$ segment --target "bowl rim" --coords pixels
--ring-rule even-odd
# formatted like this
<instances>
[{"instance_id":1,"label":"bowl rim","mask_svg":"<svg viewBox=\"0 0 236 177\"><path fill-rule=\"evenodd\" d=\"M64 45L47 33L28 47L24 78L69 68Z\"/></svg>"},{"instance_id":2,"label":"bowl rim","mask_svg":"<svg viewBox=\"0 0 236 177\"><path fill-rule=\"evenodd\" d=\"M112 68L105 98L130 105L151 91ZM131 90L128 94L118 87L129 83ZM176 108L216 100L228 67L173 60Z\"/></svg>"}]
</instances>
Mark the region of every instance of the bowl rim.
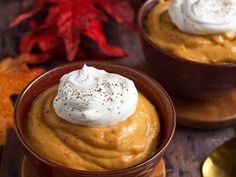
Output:
<instances>
[{"instance_id":1,"label":"bowl rim","mask_svg":"<svg viewBox=\"0 0 236 177\"><path fill-rule=\"evenodd\" d=\"M224 63L217 64L203 63L189 60L179 56L169 53L160 47L150 40L144 26L144 22L146 18L146 17L144 19L144 15L146 16L146 9L151 7L151 11L159 0L146 0L148 1L144 2L140 9L139 8L137 20L138 25L138 30L142 38L150 45L155 49L160 52L172 59L176 60L183 63L190 64L203 67L220 68L234 68L236 67L236 63L228 63L222 64ZM150 13L149 11L148 13Z\"/></svg>"},{"instance_id":2,"label":"bowl rim","mask_svg":"<svg viewBox=\"0 0 236 177\"><path fill-rule=\"evenodd\" d=\"M50 70L44 73L37 77L27 85L18 97L16 103L15 102L14 115L14 128L19 139L24 148L32 155L48 166L52 168L57 168L63 171L69 172L69 173L73 174L96 175L104 175L117 174L131 170L137 169L138 168L148 163L164 152L166 148L169 144L173 137L175 131L176 125L176 114L173 103L169 95L159 83L146 74L142 72L138 71L122 65L109 63L105 62L102 62L94 60L82 60L84 61L80 61L60 66ZM163 95L165 99L168 103L170 108L171 115L173 118L173 123L172 125L170 134L161 147L159 147L160 150L154 153L154 154L144 161L135 165L125 168L116 170L102 171L86 171L74 169L61 165L49 160L42 156L34 150L33 149L27 141L26 138L20 130L19 132L19 127L17 119L16 113L18 110L19 104L21 100L31 87L32 85L37 84L38 81L51 74L61 69L82 64L83 63L87 63L85 64L91 65L96 64L96 63L108 65L125 70L132 73L144 76L147 80L148 79L155 84L159 88Z\"/></svg>"}]
</instances>

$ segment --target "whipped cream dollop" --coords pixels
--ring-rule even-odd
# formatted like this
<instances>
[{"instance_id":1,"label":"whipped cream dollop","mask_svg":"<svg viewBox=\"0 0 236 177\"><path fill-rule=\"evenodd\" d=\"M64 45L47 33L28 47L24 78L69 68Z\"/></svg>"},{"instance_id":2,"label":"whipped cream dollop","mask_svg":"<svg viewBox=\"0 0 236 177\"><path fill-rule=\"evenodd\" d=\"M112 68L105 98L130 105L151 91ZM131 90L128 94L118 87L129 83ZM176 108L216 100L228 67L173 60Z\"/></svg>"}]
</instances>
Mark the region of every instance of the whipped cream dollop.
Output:
<instances>
[{"instance_id":1,"label":"whipped cream dollop","mask_svg":"<svg viewBox=\"0 0 236 177\"><path fill-rule=\"evenodd\" d=\"M193 34L209 34L231 32L236 32L236 0L174 0L171 5L168 11L172 21L181 31Z\"/></svg>"},{"instance_id":2,"label":"whipped cream dollop","mask_svg":"<svg viewBox=\"0 0 236 177\"><path fill-rule=\"evenodd\" d=\"M116 124L126 119L135 112L136 107L138 99L138 92L133 82L127 78L117 74L109 73L108 72L84 65L82 69L73 71L65 75L61 78L57 94L54 100L53 104L56 114L61 118L69 122L82 125L96 127L100 127L112 125Z\"/></svg>"}]
</instances>

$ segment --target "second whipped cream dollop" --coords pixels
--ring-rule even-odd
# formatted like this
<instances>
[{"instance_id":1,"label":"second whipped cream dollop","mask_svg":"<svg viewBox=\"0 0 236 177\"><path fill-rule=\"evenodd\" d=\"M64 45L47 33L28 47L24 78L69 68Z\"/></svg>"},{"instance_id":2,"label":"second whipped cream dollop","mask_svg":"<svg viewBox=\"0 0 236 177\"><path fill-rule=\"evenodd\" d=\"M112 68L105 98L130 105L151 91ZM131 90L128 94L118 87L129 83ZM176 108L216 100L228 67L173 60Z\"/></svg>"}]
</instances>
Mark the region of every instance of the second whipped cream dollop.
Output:
<instances>
[{"instance_id":1,"label":"second whipped cream dollop","mask_svg":"<svg viewBox=\"0 0 236 177\"><path fill-rule=\"evenodd\" d=\"M63 76L61 79L58 90L58 93L54 100L53 104L56 114L60 117L72 123L80 124L81 125L99 127L113 125L126 119L135 111L138 99L138 93L133 81L130 80L120 75L116 74L109 73L103 70L99 70L93 67L89 67L84 65L82 69L73 71Z\"/></svg>"},{"instance_id":2,"label":"second whipped cream dollop","mask_svg":"<svg viewBox=\"0 0 236 177\"><path fill-rule=\"evenodd\" d=\"M172 21L181 31L194 34L208 34L217 33L232 32L236 32L236 0L174 0L171 6L168 11Z\"/></svg>"}]
</instances>

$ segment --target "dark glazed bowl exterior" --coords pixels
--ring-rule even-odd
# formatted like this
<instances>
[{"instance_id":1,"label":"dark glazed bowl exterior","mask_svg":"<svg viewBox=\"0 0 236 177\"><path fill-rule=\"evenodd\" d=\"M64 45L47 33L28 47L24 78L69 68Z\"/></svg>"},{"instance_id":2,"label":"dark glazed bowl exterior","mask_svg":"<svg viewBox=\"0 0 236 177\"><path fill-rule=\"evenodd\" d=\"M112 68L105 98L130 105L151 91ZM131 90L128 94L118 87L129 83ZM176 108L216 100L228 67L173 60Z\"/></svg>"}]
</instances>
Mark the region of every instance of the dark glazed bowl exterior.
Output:
<instances>
[{"instance_id":1,"label":"dark glazed bowl exterior","mask_svg":"<svg viewBox=\"0 0 236 177\"><path fill-rule=\"evenodd\" d=\"M14 117L15 129L20 140L24 148L27 157L34 167L36 173L43 177L118 177L148 177L151 173L154 167L160 160L173 135L175 129L176 121L175 113L173 105L168 95L158 83L146 75L126 67L103 62L91 61L84 62L80 62L71 64L56 68L42 75L37 78L30 84L26 88L19 97L16 103ZM62 76L70 71L78 69L82 67L84 63L91 66L111 72L120 74L134 81L136 86L155 106L160 116L161 124L161 129L160 142L153 156L139 164L125 169L102 172L90 172L71 169L54 163L37 154L31 147L27 140L25 129L27 115L32 103L38 95L39 95L45 90L55 85L59 84L59 81Z\"/></svg>"},{"instance_id":2,"label":"dark glazed bowl exterior","mask_svg":"<svg viewBox=\"0 0 236 177\"><path fill-rule=\"evenodd\" d=\"M144 3L139 12L138 17L138 24L145 56L149 64L149 71L146 71L150 74L158 81L172 94L175 94L197 99L208 99L217 96L233 89L236 87L236 64L221 64L217 65L211 64L206 64L194 62L175 56L160 48L149 39L146 31L144 23L148 15L156 4L158 3L158 0L149 0Z\"/></svg>"}]
</instances>

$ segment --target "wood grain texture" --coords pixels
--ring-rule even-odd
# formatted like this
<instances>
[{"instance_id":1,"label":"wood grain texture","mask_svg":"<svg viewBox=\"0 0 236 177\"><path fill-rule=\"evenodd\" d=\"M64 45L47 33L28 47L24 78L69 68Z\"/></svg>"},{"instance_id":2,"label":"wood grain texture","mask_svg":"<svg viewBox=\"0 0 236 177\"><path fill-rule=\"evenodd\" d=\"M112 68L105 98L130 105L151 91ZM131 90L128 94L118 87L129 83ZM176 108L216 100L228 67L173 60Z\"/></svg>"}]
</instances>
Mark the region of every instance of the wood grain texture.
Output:
<instances>
[{"instance_id":1,"label":"wood grain texture","mask_svg":"<svg viewBox=\"0 0 236 177\"><path fill-rule=\"evenodd\" d=\"M3 149L3 146L0 146L0 161L1 163Z\"/></svg>"},{"instance_id":2,"label":"wood grain texture","mask_svg":"<svg viewBox=\"0 0 236 177\"><path fill-rule=\"evenodd\" d=\"M6 145L4 146L2 154L2 158L0 164L1 164L0 169L0 177L20 177L20 168L22 160L23 154L22 149L18 140L16 137L16 134L14 130L12 129L8 131L8 141Z\"/></svg>"},{"instance_id":3,"label":"wood grain texture","mask_svg":"<svg viewBox=\"0 0 236 177\"><path fill-rule=\"evenodd\" d=\"M223 129L211 131L192 130L187 128L177 127L176 132L164 158L166 163L167 177L200 177L200 169L202 160L216 147L232 137L236 136L236 125L232 125ZM10 55L17 55L18 38L25 29L23 24L19 29L9 30L7 26L10 19L15 14L28 5L34 0L2 0L0 3L0 13L1 17L0 24L0 58ZM148 71L148 68L145 62L138 34L134 32L131 32L121 26L118 26L113 23L106 24L106 30L111 42L116 44L122 47L128 51L130 55L126 58L113 60L113 62L137 68L136 69ZM19 145L16 135L13 130L10 130L7 143L4 148L0 147L0 165L0 177L21 177L19 172L21 163L20 159L22 159L22 151ZM50 68L55 67L61 63L53 61L51 64ZM133 1L138 1L140 5L141 0L130 0Z\"/></svg>"},{"instance_id":4,"label":"wood grain texture","mask_svg":"<svg viewBox=\"0 0 236 177\"><path fill-rule=\"evenodd\" d=\"M206 101L195 100L177 97L173 97L173 102L174 102L178 118L177 121L179 124L190 127L204 129L215 129L225 127L232 124L232 123L236 123L236 90L220 96L216 98Z\"/></svg>"},{"instance_id":5,"label":"wood grain texture","mask_svg":"<svg viewBox=\"0 0 236 177\"><path fill-rule=\"evenodd\" d=\"M223 129L211 131L207 131L193 130L181 127L178 127L172 142L167 151L165 156L167 172L167 177L201 177L200 172L201 164L205 157L215 148L224 142L236 135L235 129L235 125L230 127Z\"/></svg>"}]
</instances>

